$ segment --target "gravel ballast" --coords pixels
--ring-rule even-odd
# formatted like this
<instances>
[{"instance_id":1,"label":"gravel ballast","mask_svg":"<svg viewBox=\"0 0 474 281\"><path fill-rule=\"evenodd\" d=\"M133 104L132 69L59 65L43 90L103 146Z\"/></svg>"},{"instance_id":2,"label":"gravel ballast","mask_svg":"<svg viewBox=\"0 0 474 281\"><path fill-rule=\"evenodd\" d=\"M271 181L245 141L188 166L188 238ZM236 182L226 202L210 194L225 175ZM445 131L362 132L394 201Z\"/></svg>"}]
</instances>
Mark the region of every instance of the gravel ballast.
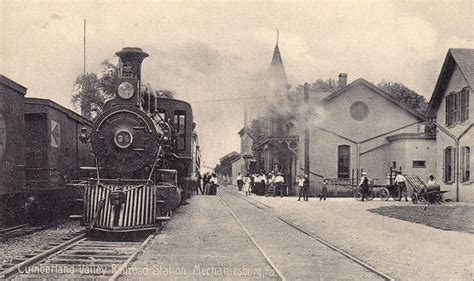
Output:
<instances>
[{"instance_id":1,"label":"gravel ballast","mask_svg":"<svg viewBox=\"0 0 474 281\"><path fill-rule=\"evenodd\" d=\"M21 258L26 254L33 252L35 250L41 249L50 243L55 242L65 242L60 239L68 234L78 232L83 229L78 221L71 221L67 220L67 221L57 224L47 229L36 232L28 235L4 239L0 240L0 273L3 269L2 266L6 264L10 264L14 258Z\"/></svg>"}]
</instances>

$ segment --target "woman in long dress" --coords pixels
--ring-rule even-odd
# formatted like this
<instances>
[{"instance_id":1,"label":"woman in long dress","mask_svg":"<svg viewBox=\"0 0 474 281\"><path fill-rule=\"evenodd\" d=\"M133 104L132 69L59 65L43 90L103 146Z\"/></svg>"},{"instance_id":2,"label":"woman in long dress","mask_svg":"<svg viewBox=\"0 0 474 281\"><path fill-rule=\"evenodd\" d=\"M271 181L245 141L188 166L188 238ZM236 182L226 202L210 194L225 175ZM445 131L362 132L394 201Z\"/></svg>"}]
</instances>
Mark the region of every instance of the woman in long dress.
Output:
<instances>
[{"instance_id":1,"label":"woman in long dress","mask_svg":"<svg viewBox=\"0 0 474 281\"><path fill-rule=\"evenodd\" d=\"M251 191L251 187L249 175L248 173L243 179L244 185L243 189L246 194L246 195L250 195Z\"/></svg>"}]
</instances>

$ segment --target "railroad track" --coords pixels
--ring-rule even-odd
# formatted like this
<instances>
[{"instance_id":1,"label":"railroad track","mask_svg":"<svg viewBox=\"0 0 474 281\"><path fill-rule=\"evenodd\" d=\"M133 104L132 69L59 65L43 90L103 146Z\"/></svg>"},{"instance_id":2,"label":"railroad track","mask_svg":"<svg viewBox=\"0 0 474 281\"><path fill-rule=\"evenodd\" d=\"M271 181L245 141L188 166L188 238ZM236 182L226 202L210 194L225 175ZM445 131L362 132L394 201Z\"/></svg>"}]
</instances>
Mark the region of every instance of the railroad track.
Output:
<instances>
[{"instance_id":1,"label":"railroad track","mask_svg":"<svg viewBox=\"0 0 474 281\"><path fill-rule=\"evenodd\" d=\"M30 234L47 228L51 226L49 225L43 225L35 226L28 224L22 224L13 227L1 229L0 232L0 238L9 238L21 236Z\"/></svg>"},{"instance_id":2,"label":"railroad track","mask_svg":"<svg viewBox=\"0 0 474 281\"><path fill-rule=\"evenodd\" d=\"M271 214L276 218L294 229L299 232L304 234L314 241L322 244L352 261L385 280L393 281L395 279L377 269L345 251L326 241L297 225L291 222L287 219L281 216L275 214ZM281 280L287 280L283 274L275 265L269 256L265 253L263 249L255 240L251 233L248 231L228 205L220 195L218 195L220 199L231 213L247 234L254 244L262 254L265 258L269 264L275 271ZM234 192L230 192L230 194L243 200L257 208L266 211L273 208L263 203L253 201L245 196Z\"/></svg>"},{"instance_id":3,"label":"railroad track","mask_svg":"<svg viewBox=\"0 0 474 281\"><path fill-rule=\"evenodd\" d=\"M144 248L154 235L154 233L144 236L123 241L96 239L86 233L69 237L64 243L52 243L42 250L37 250L21 259L17 259L2 272L0 272L0 280L15 278L22 279L41 279L45 280L52 279L103 279L114 280L122 275L126 275L128 266Z\"/></svg>"}]
</instances>

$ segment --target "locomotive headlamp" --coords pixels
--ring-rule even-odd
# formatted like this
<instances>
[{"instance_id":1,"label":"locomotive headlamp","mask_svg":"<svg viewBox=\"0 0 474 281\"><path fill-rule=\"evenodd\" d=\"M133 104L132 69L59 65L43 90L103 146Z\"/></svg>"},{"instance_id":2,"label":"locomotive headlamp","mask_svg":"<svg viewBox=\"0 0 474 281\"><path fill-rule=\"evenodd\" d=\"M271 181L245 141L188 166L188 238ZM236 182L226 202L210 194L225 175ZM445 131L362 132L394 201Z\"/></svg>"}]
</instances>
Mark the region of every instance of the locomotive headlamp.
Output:
<instances>
[{"instance_id":1,"label":"locomotive headlamp","mask_svg":"<svg viewBox=\"0 0 474 281\"><path fill-rule=\"evenodd\" d=\"M128 99L132 98L134 94L134 89L133 85L129 82L126 81L121 83L120 84L118 87L118 93L120 97L127 100Z\"/></svg>"},{"instance_id":2,"label":"locomotive headlamp","mask_svg":"<svg viewBox=\"0 0 474 281\"><path fill-rule=\"evenodd\" d=\"M132 144L133 140L133 135L127 130L124 129L122 130L117 131L114 137L114 141L117 147L122 148L122 149L127 148Z\"/></svg>"}]
</instances>

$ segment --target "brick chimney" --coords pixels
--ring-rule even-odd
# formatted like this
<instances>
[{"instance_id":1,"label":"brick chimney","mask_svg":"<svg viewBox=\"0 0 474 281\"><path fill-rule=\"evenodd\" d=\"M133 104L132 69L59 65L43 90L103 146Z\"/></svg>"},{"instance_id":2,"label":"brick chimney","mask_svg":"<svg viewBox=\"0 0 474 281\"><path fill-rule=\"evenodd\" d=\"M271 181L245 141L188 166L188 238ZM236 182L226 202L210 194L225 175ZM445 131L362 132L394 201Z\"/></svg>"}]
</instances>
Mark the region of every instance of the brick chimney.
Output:
<instances>
[{"instance_id":1,"label":"brick chimney","mask_svg":"<svg viewBox=\"0 0 474 281\"><path fill-rule=\"evenodd\" d=\"M347 85L347 73L340 73L338 79L338 87L341 88Z\"/></svg>"}]
</instances>

